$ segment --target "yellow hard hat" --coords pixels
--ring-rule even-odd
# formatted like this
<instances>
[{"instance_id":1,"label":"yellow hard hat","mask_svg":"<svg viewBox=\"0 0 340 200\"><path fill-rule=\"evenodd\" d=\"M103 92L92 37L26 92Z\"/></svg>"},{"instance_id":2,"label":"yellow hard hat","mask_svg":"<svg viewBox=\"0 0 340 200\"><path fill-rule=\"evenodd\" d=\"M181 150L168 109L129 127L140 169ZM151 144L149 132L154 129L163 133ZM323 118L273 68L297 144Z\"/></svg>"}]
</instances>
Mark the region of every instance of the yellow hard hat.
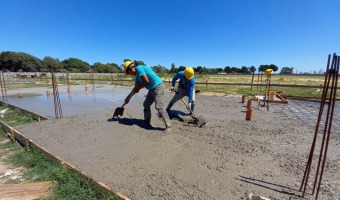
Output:
<instances>
[{"instance_id":1,"label":"yellow hard hat","mask_svg":"<svg viewBox=\"0 0 340 200\"><path fill-rule=\"evenodd\" d=\"M189 80L191 80L194 75L194 69L191 67L187 67L184 71L184 76Z\"/></svg>"},{"instance_id":2,"label":"yellow hard hat","mask_svg":"<svg viewBox=\"0 0 340 200\"><path fill-rule=\"evenodd\" d=\"M269 69L265 70L265 75L268 79L270 75L273 70L274 69Z\"/></svg>"},{"instance_id":3,"label":"yellow hard hat","mask_svg":"<svg viewBox=\"0 0 340 200\"><path fill-rule=\"evenodd\" d=\"M124 71L127 76L126 70L130 65L131 64L134 62L128 60L128 62L127 60L124 64Z\"/></svg>"}]
</instances>

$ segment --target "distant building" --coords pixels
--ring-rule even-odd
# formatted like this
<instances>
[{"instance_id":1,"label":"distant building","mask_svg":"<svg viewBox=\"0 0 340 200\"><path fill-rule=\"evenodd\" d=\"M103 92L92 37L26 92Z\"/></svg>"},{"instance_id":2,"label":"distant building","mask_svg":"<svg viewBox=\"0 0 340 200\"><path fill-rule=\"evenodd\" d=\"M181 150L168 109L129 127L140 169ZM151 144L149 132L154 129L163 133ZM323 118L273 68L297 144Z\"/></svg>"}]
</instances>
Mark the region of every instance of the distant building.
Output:
<instances>
[{"instance_id":1,"label":"distant building","mask_svg":"<svg viewBox=\"0 0 340 200\"><path fill-rule=\"evenodd\" d=\"M279 74L293 74L293 69L295 68L291 67L283 67L280 72Z\"/></svg>"}]
</instances>

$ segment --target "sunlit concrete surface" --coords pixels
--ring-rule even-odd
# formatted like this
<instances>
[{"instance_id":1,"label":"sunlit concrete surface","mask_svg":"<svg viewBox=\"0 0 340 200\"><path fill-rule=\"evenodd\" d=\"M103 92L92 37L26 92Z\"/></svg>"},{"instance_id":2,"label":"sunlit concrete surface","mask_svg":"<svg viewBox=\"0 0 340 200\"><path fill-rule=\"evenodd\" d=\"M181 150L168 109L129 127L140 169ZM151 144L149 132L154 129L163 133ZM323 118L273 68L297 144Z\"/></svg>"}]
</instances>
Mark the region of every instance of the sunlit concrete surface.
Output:
<instances>
[{"instance_id":1,"label":"sunlit concrete surface","mask_svg":"<svg viewBox=\"0 0 340 200\"><path fill-rule=\"evenodd\" d=\"M70 93L67 92L67 86L58 86L59 96L63 116L70 116L102 109L114 109L123 105L124 100L133 87L124 87L105 85L89 85L86 92L85 90L85 86L75 86L71 85ZM53 92L53 87L41 87L39 88L23 88L12 90L7 90L7 103L45 116L49 118L55 118L55 112ZM141 90L140 93L134 95L133 98L140 98L145 96L147 90ZM19 98L19 93L22 93L22 98ZM6 102L6 99L2 98L1 100ZM49 95L45 92L47 91L51 94Z\"/></svg>"}]
</instances>

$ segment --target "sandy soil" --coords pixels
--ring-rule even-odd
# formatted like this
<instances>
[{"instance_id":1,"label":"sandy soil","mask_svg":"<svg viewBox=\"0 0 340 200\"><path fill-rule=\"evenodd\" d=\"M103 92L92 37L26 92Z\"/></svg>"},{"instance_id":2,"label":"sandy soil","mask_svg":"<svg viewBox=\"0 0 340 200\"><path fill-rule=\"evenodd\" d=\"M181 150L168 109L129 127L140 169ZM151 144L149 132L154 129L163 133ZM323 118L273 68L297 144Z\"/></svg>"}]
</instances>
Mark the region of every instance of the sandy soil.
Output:
<instances>
[{"instance_id":1,"label":"sandy soil","mask_svg":"<svg viewBox=\"0 0 340 200\"><path fill-rule=\"evenodd\" d=\"M272 106L269 111L253 109L253 121L245 121L246 104L240 103L241 97L206 96L198 95L196 113L210 120L202 129L194 125L181 101L173 107L172 117L173 127L170 133L163 132L164 125L157 116L154 107L152 122L155 130L147 130L142 127L142 98L134 99L126 106L123 118L119 121L111 119L115 108L108 108L89 113L57 120L48 120L18 127L16 129L61 158L71 163L97 180L106 183L114 190L122 193L132 199L145 199L149 200L168 199L246 199L247 194L254 193L272 199L299 199L299 190L314 132L313 127L307 126L296 120L292 120L276 114L280 106ZM319 198L327 200L340 199L340 133L338 129L331 139L322 186ZM165 106L173 95L166 93L167 98ZM311 195L307 195L307 199L313 199Z\"/></svg>"}]
</instances>

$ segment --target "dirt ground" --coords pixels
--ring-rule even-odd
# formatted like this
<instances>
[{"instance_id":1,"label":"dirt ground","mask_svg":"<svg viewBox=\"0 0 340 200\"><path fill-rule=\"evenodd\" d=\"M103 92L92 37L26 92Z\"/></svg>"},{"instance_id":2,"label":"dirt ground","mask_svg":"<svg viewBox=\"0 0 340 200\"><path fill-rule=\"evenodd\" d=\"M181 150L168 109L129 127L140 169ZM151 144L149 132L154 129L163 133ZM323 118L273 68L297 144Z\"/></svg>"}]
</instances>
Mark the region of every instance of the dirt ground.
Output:
<instances>
[{"instance_id":1,"label":"dirt ground","mask_svg":"<svg viewBox=\"0 0 340 200\"><path fill-rule=\"evenodd\" d=\"M277 116L280 106L271 106L269 111L262 109L258 110L257 105L252 104L254 108L252 121L245 121L246 104L240 102L242 97L230 97L197 95L196 114L204 116L209 122L201 128L195 125L180 100L173 108L172 117L173 128L170 133L162 132L165 127L153 108L152 126L156 127L152 130L147 130L142 127L143 112L142 107L143 98L133 98L125 109L124 115L121 120L111 119L115 108L107 108L88 113L56 120L48 120L18 127L16 129L57 156L69 162L95 179L108 185L115 191L120 192L132 199L153 200L170 199L246 199L248 194L253 193L272 199L301 199L299 190L314 134L314 127L305 125L300 121ZM319 199L331 200L340 199L340 130L335 130L331 138ZM165 107L173 94L166 93ZM308 189L307 199L314 199ZM312 174L316 170L313 164ZM310 181L310 187L314 181Z\"/></svg>"}]
</instances>

